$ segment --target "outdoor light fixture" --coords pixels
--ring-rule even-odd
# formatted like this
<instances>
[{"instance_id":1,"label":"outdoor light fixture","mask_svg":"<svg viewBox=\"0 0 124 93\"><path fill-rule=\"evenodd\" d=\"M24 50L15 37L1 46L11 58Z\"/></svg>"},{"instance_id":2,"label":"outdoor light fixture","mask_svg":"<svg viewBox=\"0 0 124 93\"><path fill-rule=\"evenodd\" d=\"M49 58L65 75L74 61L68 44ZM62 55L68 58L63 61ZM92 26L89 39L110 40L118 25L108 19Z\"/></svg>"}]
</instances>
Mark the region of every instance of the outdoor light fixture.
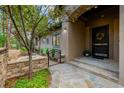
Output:
<instances>
[{"instance_id":1,"label":"outdoor light fixture","mask_svg":"<svg viewBox=\"0 0 124 93\"><path fill-rule=\"evenodd\" d=\"M95 9L99 7L97 6L94 7Z\"/></svg>"},{"instance_id":2,"label":"outdoor light fixture","mask_svg":"<svg viewBox=\"0 0 124 93\"><path fill-rule=\"evenodd\" d=\"M87 7L86 10L90 10L91 8L92 7Z\"/></svg>"},{"instance_id":3,"label":"outdoor light fixture","mask_svg":"<svg viewBox=\"0 0 124 93\"><path fill-rule=\"evenodd\" d=\"M65 27L63 31L64 33L68 31L67 30Z\"/></svg>"},{"instance_id":4,"label":"outdoor light fixture","mask_svg":"<svg viewBox=\"0 0 124 93\"><path fill-rule=\"evenodd\" d=\"M99 17L104 18L105 15L102 15Z\"/></svg>"}]
</instances>

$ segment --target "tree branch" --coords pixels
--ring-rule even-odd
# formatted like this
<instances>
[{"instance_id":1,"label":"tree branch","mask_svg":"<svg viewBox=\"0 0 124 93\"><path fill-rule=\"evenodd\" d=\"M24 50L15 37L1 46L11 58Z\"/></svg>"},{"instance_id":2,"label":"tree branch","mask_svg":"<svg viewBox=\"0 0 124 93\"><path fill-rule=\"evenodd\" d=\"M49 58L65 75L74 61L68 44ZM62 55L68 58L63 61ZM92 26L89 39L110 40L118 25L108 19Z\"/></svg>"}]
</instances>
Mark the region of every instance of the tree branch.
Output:
<instances>
[{"instance_id":1,"label":"tree branch","mask_svg":"<svg viewBox=\"0 0 124 93\"><path fill-rule=\"evenodd\" d=\"M30 43L31 45L30 45L30 48L32 50L32 44L33 44L33 40L35 36L35 30L37 26L37 27L41 20L44 18L44 16L48 8L49 8L49 6L45 10L42 16L41 16L41 18L38 20L38 22L35 22L35 24L32 29L32 27L31 40ZM37 21L37 20L36 20Z\"/></svg>"},{"instance_id":2,"label":"tree branch","mask_svg":"<svg viewBox=\"0 0 124 93\"><path fill-rule=\"evenodd\" d=\"M27 45L29 45L28 39L26 33L25 26L22 13L22 9L20 5L18 7L20 16L23 29L23 30L25 37Z\"/></svg>"},{"instance_id":3,"label":"tree branch","mask_svg":"<svg viewBox=\"0 0 124 93\"><path fill-rule=\"evenodd\" d=\"M21 35L16 24L11 12L10 6L8 4L7 6L9 14L10 17L12 21L17 32L20 38L23 42L27 50L29 50L29 49L25 41Z\"/></svg>"}]
</instances>

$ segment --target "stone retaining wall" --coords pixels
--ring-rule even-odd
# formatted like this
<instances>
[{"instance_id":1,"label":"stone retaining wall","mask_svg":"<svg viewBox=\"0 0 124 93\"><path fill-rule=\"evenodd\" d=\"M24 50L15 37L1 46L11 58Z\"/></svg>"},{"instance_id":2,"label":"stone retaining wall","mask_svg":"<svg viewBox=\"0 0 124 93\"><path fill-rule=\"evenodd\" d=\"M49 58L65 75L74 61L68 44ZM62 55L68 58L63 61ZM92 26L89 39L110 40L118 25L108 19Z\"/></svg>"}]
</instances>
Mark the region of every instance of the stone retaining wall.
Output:
<instances>
[{"instance_id":1,"label":"stone retaining wall","mask_svg":"<svg viewBox=\"0 0 124 93\"><path fill-rule=\"evenodd\" d=\"M0 48L0 87L4 87L5 82L6 78L6 74L7 68L6 70L7 66L7 49L5 48Z\"/></svg>"},{"instance_id":2,"label":"stone retaining wall","mask_svg":"<svg viewBox=\"0 0 124 93\"><path fill-rule=\"evenodd\" d=\"M27 74L28 74L29 70L29 61L28 57L24 56L24 57L17 58L19 59L15 61L10 61L6 60L8 59L8 53L7 49L2 48L2 50L0 47L0 87L4 87L5 83L5 80L11 78L24 75ZM47 57L43 57L38 55L34 56L33 56L32 60L33 72L46 68L48 68L48 59Z\"/></svg>"},{"instance_id":3,"label":"stone retaining wall","mask_svg":"<svg viewBox=\"0 0 124 93\"><path fill-rule=\"evenodd\" d=\"M22 76L23 75L28 74L29 68L29 63L28 59L22 59L18 60L14 62L9 62L7 65L7 79L12 78L18 76ZM33 72L46 68L48 68L48 61L47 57L43 57L39 56L39 57L33 59L32 64L33 68Z\"/></svg>"}]
</instances>

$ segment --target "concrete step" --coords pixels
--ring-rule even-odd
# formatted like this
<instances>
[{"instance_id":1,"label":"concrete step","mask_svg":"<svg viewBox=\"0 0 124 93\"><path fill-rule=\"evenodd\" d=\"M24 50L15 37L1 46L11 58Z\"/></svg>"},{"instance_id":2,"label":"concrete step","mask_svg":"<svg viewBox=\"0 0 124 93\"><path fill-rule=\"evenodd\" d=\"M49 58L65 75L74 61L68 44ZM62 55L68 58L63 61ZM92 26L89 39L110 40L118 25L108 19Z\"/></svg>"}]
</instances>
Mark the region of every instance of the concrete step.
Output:
<instances>
[{"instance_id":1,"label":"concrete step","mask_svg":"<svg viewBox=\"0 0 124 93\"><path fill-rule=\"evenodd\" d=\"M104 78L112 81L117 83L118 81L118 74L116 73L102 68L91 65L83 63L83 62L76 61L72 61L68 63L70 64L84 70L88 72L96 75Z\"/></svg>"},{"instance_id":2,"label":"concrete step","mask_svg":"<svg viewBox=\"0 0 124 93\"><path fill-rule=\"evenodd\" d=\"M113 62L113 60L103 60L99 59L87 58L83 57L85 58L75 58L74 61L81 62L81 63L93 66L107 70L111 72L114 72L118 74L119 72L118 73L119 69L119 64L117 62Z\"/></svg>"}]
</instances>

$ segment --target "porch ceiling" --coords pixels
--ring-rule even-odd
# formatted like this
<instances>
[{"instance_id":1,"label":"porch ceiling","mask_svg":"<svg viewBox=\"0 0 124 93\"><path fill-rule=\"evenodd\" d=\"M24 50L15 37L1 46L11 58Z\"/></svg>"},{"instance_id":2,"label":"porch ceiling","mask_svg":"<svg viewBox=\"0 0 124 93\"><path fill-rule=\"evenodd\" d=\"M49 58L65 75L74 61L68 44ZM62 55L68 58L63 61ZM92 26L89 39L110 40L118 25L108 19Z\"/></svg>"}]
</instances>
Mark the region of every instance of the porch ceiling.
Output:
<instances>
[{"instance_id":1,"label":"porch ceiling","mask_svg":"<svg viewBox=\"0 0 124 93\"><path fill-rule=\"evenodd\" d=\"M93 17L99 16L99 14L110 9L117 9L114 11L118 10L119 6L117 5L98 5L96 6L95 6L91 8L87 11L86 11L79 16L79 20L80 19L83 21L87 21Z\"/></svg>"},{"instance_id":2,"label":"porch ceiling","mask_svg":"<svg viewBox=\"0 0 124 93\"><path fill-rule=\"evenodd\" d=\"M82 14L94 7L96 5L80 5L76 10L75 8L75 12L74 10L71 15L68 17L75 19L75 20Z\"/></svg>"}]
</instances>

